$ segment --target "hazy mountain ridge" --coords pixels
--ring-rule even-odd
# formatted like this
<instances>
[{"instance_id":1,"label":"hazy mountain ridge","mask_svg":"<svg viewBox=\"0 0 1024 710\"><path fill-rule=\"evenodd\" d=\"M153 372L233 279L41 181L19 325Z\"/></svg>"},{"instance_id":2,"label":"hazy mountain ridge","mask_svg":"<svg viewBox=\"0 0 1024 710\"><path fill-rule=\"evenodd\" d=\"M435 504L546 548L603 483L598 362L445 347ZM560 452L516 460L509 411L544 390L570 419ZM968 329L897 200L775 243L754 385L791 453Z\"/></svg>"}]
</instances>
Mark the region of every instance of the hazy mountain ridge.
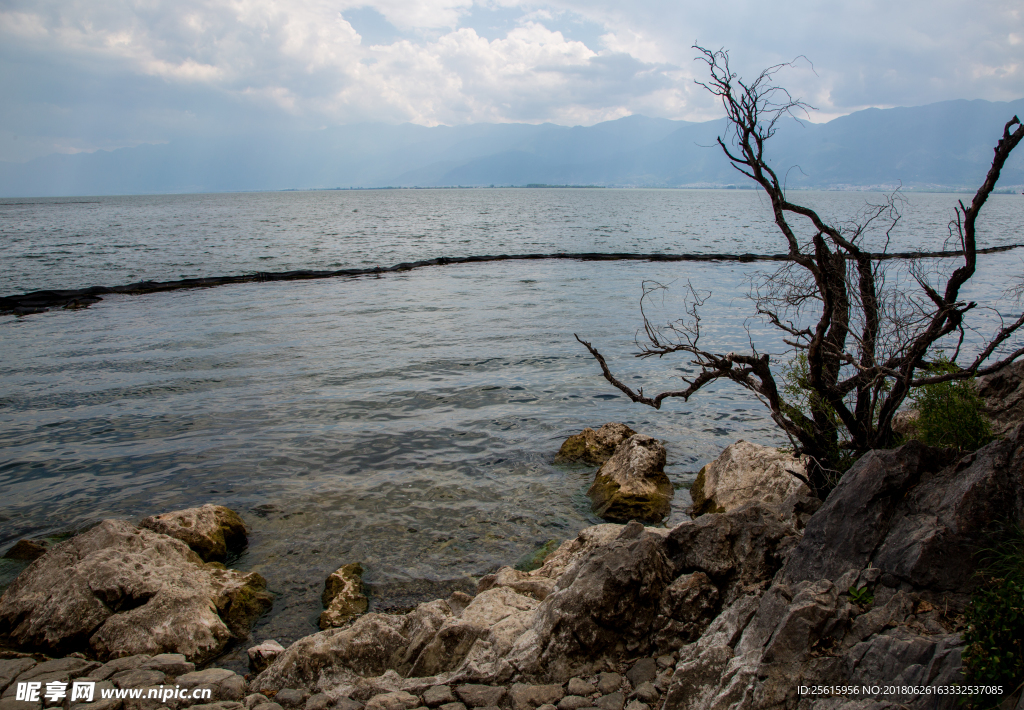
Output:
<instances>
[{"instance_id":1,"label":"hazy mountain ridge","mask_svg":"<svg viewBox=\"0 0 1024 710\"><path fill-rule=\"evenodd\" d=\"M724 120L696 123L632 116L587 127L565 127L552 124L478 124L461 127L361 124L310 132L174 140L170 143L75 155L53 155L20 164L0 162L0 196L37 196L371 187L414 187L561 184L650 187L747 185L749 181L731 167L714 142L725 127ZM833 189L903 184L905 189L976 188L987 172L994 146L1007 119L1024 113L1024 98L1013 102L949 101L920 107L864 110L821 124L785 120L768 148L773 165L792 187ZM1004 169L1000 187L1024 185L1024 156L1015 154Z\"/></svg>"}]
</instances>

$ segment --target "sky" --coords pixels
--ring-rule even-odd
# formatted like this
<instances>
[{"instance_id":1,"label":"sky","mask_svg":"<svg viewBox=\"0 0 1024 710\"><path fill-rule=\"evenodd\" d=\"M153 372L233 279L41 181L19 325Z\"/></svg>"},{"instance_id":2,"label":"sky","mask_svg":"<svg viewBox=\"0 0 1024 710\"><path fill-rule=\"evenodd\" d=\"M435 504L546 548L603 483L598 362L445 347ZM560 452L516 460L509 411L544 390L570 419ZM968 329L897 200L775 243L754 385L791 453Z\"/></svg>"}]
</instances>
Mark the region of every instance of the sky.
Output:
<instances>
[{"instance_id":1,"label":"sky","mask_svg":"<svg viewBox=\"0 0 1024 710\"><path fill-rule=\"evenodd\" d=\"M316 129L362 122L413 123L425 125L513 122L588 125L633 114L696 121L720 117L720 107L694 80L704 78L692 44L727 49L740 76L803 56L778 78L794 95L815 107L810 120L823 121L867 107L912 106L953 99L1011 100L1024 97L1024 4L1019 0L781 0L632 0L191 0L0 0L0 161L22 161L56 152L73 153L172 141L183 137Z\"/></svg>"}]
</instances>

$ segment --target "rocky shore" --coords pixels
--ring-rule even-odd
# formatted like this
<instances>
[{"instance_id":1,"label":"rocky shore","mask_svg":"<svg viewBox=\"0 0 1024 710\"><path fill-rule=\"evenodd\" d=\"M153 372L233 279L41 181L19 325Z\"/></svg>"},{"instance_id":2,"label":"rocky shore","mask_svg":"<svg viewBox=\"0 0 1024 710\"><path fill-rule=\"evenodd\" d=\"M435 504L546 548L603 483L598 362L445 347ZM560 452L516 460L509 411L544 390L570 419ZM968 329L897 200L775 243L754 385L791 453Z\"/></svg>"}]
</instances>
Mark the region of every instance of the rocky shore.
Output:
<instances>
[{"instance_id":1,"label":"rocky shore","mask_svg":"<svg viewBox=\"0 0 1024 710\"><path fill-rule=\"evenodd\" d=\"M775 450L740 441L703 469L693 492L695 517L672 528L647 527L636 519L587 528L549 554L538 569L527 572L505 567L480 579L475 596L459 592L400 614L367 613L356 564L343 567L325 583L323 629L284 648L269 639L249 649L250 675L208 666L229 644L245 642L253 620L272 603L261 577L223 568L228 550L244 543L244 524L233 512L215 505L148 518L138 525L112 520L42 553L0 598L0 710L34 710L57 705L78 710L175 710L186 705L212 710L412 710L416 708L532 710L638 710L955 708L959 696L935 691L962 682L962 612L976 583L976 555L997 523L1024 525L1024 431L1018 419L1002 438L967 456L910 442L896 449L869 452L852 467L822 504L791 473L800 462ZM620 425L583 434L563 451L601 466L591 492L596 506L658 520L665 506L656 443ZM210 691L204 699L101 697L102 690L158 687ZM70 701L74 681L94 684L93 702ZM67 696L45 698L50 683L69 687ZM28 683L38 683L38 699L18 699ZM820 686L857 688L840 694L813 691Z\"/></svg>"}]
</instances>

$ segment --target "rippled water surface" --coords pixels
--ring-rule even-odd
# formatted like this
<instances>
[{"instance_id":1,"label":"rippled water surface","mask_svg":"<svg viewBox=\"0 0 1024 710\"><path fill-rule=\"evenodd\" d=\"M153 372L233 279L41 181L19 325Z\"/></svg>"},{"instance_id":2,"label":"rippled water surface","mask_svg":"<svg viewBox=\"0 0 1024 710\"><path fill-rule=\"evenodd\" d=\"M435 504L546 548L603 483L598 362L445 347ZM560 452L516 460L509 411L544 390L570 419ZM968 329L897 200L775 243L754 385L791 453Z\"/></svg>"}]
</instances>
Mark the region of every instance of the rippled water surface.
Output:
<instances>
[{"instance_id":1,"label":"rippled water surface","mask_svg":"<svg viewBox=\"0 0 1024 710\"><path fill-rule=\"evenodd\" d=\"M0 550L20 538L64 534L106 517L137 517L215 501L239 510L251 528L250 546L235 566L264 574L278 599L254 635L287 641L314 630L324 577L345 562L363 562L377 608L395 608L457 587L594 522L585 496L593 471L551 464L562 439L584 427L620 420L667 443L670 477L678 486L673 519L681 519L694 473L735 439L782 443L759 404L730 386L715 387L688 403L669 401L661 412L634 405L606 384L573 333L595 342L626 381L646 384L646 391L676 385L686 361L642 361L631 357L642 280L671 284L663 312L677 313L685 281L714 294L705 308L705 340L726 351L747 347L746 323L763 352L780 346L747 319L746 281L754 265L543 261L435 267L384 277L238 285L133 297L109 297L87 310L0 317ZM474 191L397 191L105 198L85 204L2 204L5 292L187 276L382 263L443 255L565 251L780 252L757 194L745 192L562 190ZM943 227L953 195L918 195L908 209L905 243L917 246ZM1021 275L1019 254L981 257L987 276L974 295L995 304L1002 286ZM990 243L1020 242L1021 201L995 199ZM857 211L865 195L810 195L836 213Z\"/></svg>"}]
</instances>

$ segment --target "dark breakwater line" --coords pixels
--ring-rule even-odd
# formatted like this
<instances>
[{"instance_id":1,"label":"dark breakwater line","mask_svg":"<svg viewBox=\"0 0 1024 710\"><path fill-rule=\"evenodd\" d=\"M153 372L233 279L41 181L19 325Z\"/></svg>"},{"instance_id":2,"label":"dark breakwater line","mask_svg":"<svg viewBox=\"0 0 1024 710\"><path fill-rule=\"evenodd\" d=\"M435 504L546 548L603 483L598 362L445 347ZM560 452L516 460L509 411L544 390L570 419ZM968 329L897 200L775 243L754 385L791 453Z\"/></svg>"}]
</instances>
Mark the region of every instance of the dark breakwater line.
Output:
<instances>
[{"instance_id":1,"label":"dark breakwater line","mask_svg":"<svg viewBox=\"0 0 1024 710\"><path fill-rule=\"evenodd\" d=\"M336 270L300 270L284 272L261 272L243 275L185 279L159 282L147 281L112 287L96 286L83 289L65 290L43 290L0 298L0 313L22 315L41 313L51 308L80 309L100 301L106 294L131 294L135 295L192 288L205 288L230 284L270 282L345 277L377 276L387 273L405 272L425 267L514 260L535 260L566 259L584 261L723 262L792 261L790 254L686 254L584 253L556 253L551 254L491 255L456 257L440 257L432 259L401 263L388 267L357 268ZM937 251L933 252L898 252L869 254L873 260L936 258L963 256L963 251ZM977 249L978 254L996 253L1024 247L1020 244Z\"/></svg>"}]
</instances>

